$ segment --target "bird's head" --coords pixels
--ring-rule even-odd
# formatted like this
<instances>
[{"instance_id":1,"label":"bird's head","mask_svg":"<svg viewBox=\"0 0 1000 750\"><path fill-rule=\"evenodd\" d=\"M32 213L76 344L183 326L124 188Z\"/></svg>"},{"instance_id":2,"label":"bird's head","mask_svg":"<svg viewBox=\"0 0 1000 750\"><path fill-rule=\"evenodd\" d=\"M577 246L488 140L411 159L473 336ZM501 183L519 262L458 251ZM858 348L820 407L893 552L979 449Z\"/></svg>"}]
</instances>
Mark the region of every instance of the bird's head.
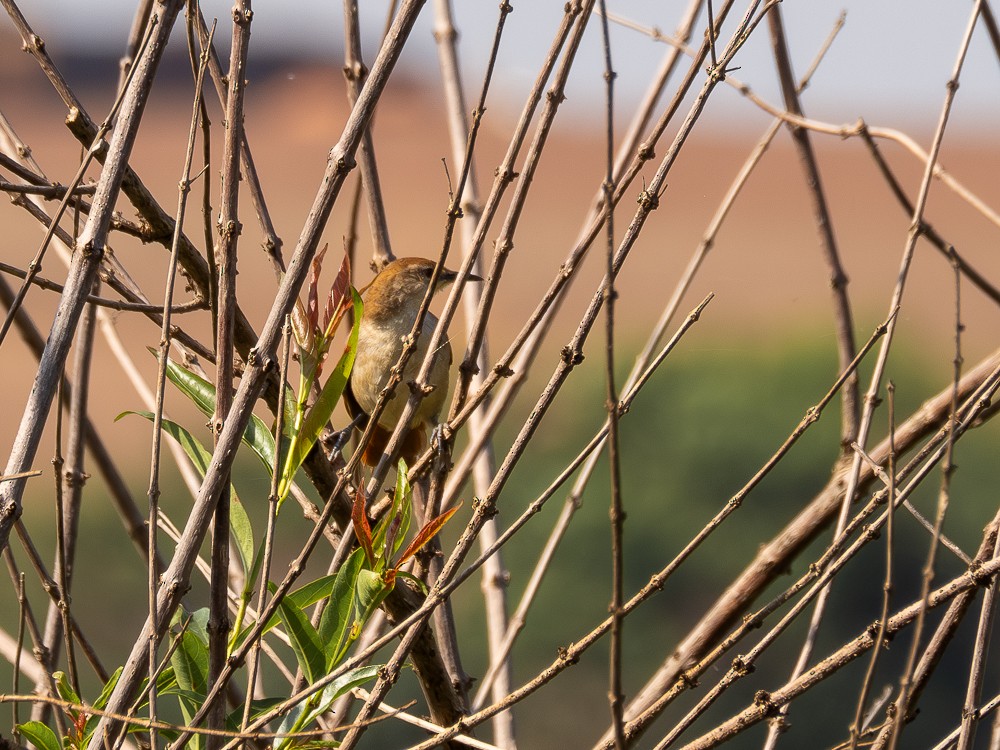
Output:
<instances>
[{"instance_id":1,"label":"bird's head","mask_svg":"<svg viewBox=\"0 0 1000 750\"><path fill-rule=\"evenodd\" d=\"M411 308L415 310L420 305L432 280L436 262L424 258L408 257L398 259L386 265L370 284L365 293L365 315L370 319L393 316ZM458 273L443 267L438 276L435 288L435 293L454 281ZM478 276L469 273L467 279L477 281L483 280Z\"/></svg>"}]
</instances>

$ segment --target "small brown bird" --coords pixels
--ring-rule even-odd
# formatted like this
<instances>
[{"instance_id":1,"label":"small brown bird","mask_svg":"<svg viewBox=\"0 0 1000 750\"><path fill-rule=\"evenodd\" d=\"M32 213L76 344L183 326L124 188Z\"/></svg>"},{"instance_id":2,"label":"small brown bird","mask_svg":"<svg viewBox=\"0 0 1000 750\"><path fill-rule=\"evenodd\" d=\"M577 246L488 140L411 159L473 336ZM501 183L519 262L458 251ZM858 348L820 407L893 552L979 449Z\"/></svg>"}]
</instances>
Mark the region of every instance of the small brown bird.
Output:
<instances>
[{"instance_id":1,"label":"small brown bird","mask_svg":"<svg viewBox=\"0 0 1000 750\"><path fill-rule=\"evenodd\" d=\"M400 258L388 264L374 279L364 294L365 305L359 331L357 355L344 396L346 407L353 418L363 417L360 427L364 429L383 388L387 385L392 367L399 361L403 348L403 338L411 333L419 308L431 281L435 262L421 258ZM445 339L436 353L427 381L433 390L421 400L411 421L401 449L401 457L411 464L427 444L427 433L435 427L448 392L452 354L449 341ZM368 467L377 464L408 400L407 384L414 381L427 354L433 332L438 322L437 316L426 312L416 349L405 364L400 385L385 407L362 457ZM437 281L436 292L455 280L457 272L442 268ZM467 279L482 281L480 277L470 274Z\"/></svg>"}]
</instances>

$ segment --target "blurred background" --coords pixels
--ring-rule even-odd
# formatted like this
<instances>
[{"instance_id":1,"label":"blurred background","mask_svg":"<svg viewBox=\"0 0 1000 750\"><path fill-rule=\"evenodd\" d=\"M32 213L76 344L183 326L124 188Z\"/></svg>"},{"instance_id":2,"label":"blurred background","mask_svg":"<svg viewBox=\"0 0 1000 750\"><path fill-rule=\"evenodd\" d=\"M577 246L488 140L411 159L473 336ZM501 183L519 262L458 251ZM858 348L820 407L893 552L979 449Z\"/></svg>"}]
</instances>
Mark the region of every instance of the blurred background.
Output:
<instances>
[{"instance_id":1,"label":"blurred background","mask_svg":"<svg viewBox=\"0 0 1000 750\"><path fill-rule=\"evenodd\" d=\"M681 306L681 316L712 292L715 299L621 424L629 594L647 582L767 459L838 376L831 296L804 174L788 133L782 128L741 193ZM823 3L787 0L781 3L796 76L804 73L843 12L847 20L801 99L807 117L847 129L863 118L869 126L900 131L928 151L973 4L929 0ZM343 76L343 19L340 4L304 0L255 4L248 73L246 130L276 229L290 254L349 110ZM668 178L668 187L618 279L618 368L623 379L735 177L772 118L729 84L718 87ZM604 81L599 23L591 21L521 221L489 331L493 358L505 350L575 244L604 176ZM659 595L626 622L626 694L632 695L754 552L824 485L839 451L837 402L805 440ZM378 109L373 129L393 246L398 255L436 256L441 246L451 179L457 175L447 131L430 6L423 13ZM882 178L861 138L812 134L861 344L885 318L911 221ZM606 616L609 587L606 469L593 481L515 654L515 685L530 678ZM908 280L888 374L897 386L898 413L907 414L951 382L955 343L955 278L947 258L921 241ZM23 0L21 10L96 122L114 100L119 62L135 8L129 0ZM123 659L143 619L144 574L98 486L91 486L84 516L75 608L108 660ZM981 24L973 35L939 160L949 174L996 211L1000 168L1000 60ZM480 194L484 197L562 14L563 3L515 3L491 87L476 159ZM521 512L585 443L604 420L603 357L596 338L500 499L501 523ZM52 181L69 182L81 150L63 124L67 112L7 20L0 13L0 109ZM589 747L607 726L606 643L593 649L582 663L515 710L523 747ZM183 36L178 32L153 91L131 163L164 207L174 207L194 91ZM668 48L641 29L672 35L687 2L608 2L619 138ZM990 423L961 442L946 533L969 552L997 507L997 426ZM120 412L145 406L98 340L91 417L127 467L134 493L141 499L148 481L149 429L141 419L114 420ZM925 217L988 281L1000 286L997 221L934 181ZM605 258L593 251L570 293L496 445L502 457L600 282ZM835 596L816 651L821 658L874 620L881 602L881 550L872 548L853 563ZM787 747L826 747L847 736L842 714L823 710L840 690L853 699L864 668L863 658L793 710ZM466 0L453 8L468 106L477 100L497 19L496 1ZM959 721L969 649L958 648L921 705L923 732L911 732L903 747L925 747ZM258 330L277 287L246 198L240 269L242 307ZM961 287L962 355L971 366L1000 345L1000 308L965 281ZM0 447L10 446L34 373L34 361L18 339L5 341ZM767 31L761 27L736 57L729 83L742 82L776 108L783 106ZM504 551L516 603L565 492ZM162 299L164 248L120 238L113 250L154 302ZM23 269L37 248L42 232L21 209L3 204L1 260ZM111 314L147 382L152 384L159 329L144 317ZM465 669L479 677L486 671L478 591L469 585L455 601L461 629L470 638ZM786 680L791 657L773 659L716 707L716 721ZM896 606L914 599L928 538L906 517L911 544L899 552ZM894 141L879 144L912 201L920 184L924 164ZM256 521L262 518L268 480L248 458L235 483ZM386 3L361 2L365 61L373 61L385 25ZM335 208L324 236L337 256L351 221L346 199ZM57 294L34 290L26 307L43 333L48 330ZM39 529L52 514L47 487L27 498L25 521ZM219 19L218 52L227 60L229 3L202 2L205 17ZM12 585L0 584L0 626L14 633L17 607ZM366 283L371 245L361 218L356 283ZM199 428L204 419L171 393L168 409L178 421ZM371 732L387 744L421 736L388 724ZM294 522L283 531L286 561L308 527ZM180 517L189 502L178 485L163 501ZM122 615L109 623L85 606L89 596ZM644 172L650 176L677 129L678 116ZM734 740L733 747L760 747L764 727ZM943 553L939 580L961 571L962 563ZM620 233L632 216L632 198L625 198L615 220ZM936 495L929 485L915 501L932 517ZM796 653L804 622L776 646ZM789 573L801 573L824 547L821 539ZM883 668L891 676L906 648L890 649ZM208 341L207 315L184 320ZM60 281L65 269L52 257L42 275ZM657 727L683 715L691 703L682 700ZM457 319L451 341L459 354L465 323ZM53 448L50 433L36 463L44 469ZM210 112L221 141L221 113L213 94ZM0 685L11 685L11 667L0 662ZM188 234L201 237L196 211L189 216ZM393 696L398 704L417 688L405 684ZM697 47L706 21L701 16L691 41ZM885 435L886 416L879 413L875 436ZM727 23L724 40L738 19L739 7ZM986 691L998 689L994 668Z\"/></svg>"}]
</instances>

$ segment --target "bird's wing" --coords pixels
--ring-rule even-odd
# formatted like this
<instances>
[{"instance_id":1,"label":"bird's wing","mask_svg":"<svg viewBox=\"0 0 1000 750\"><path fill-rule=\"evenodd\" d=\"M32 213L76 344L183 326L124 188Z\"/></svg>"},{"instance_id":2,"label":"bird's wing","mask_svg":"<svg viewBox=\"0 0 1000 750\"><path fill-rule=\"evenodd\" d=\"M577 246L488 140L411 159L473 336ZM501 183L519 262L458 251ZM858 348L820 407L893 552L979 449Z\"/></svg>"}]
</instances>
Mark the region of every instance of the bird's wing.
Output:
<instances>
[{"instance_id":1,"label":"bird's wing","mask_svg":"<svg viewBox=\"0 0 1000 750\"><path fill-rule=\"evenodd\" d=\"M367 427L369 415L359 404L352 389L352 381L349 379L343 393L343 398L346 409L353 420L357 420L357 427L361 432Z\"/></svg>"}]
</instances>

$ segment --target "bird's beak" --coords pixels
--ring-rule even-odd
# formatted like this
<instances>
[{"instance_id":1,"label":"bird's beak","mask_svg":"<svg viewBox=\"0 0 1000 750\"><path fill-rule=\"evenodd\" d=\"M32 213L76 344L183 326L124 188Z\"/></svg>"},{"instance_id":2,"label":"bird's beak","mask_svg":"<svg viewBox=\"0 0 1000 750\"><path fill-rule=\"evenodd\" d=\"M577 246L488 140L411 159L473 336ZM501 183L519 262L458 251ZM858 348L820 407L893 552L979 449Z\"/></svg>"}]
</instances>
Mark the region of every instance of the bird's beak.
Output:
<instances>
[{"instance_id":1,"label":"bird's beak","mask_svg":"<svg viewBox=\"0 0 1000 750\"><path fill-rule=\"evenodd\" d=\"M458 276L458 272L443 267L439 277L441 285L454 282ZM466 281L478 281L482 282L483 280L480 276L471 273L466 276Z\"/></svg>"}]
</instances>

